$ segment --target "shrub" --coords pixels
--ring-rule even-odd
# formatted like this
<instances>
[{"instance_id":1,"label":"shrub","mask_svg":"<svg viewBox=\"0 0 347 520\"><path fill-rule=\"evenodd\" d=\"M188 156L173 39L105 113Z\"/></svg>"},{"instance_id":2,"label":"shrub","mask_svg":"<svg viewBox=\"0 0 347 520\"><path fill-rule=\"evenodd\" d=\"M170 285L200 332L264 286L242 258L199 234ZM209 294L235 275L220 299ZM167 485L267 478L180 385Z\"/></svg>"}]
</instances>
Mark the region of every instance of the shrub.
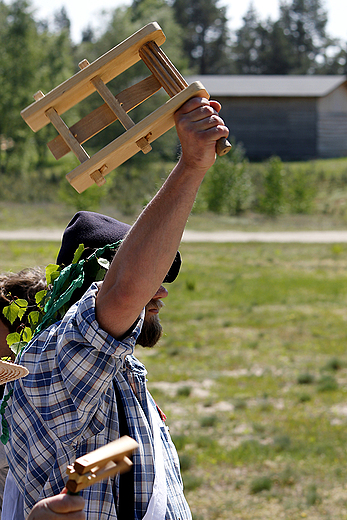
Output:
<instances>
[{"instance_id":1,"label":"shrub","mask_svg":"<svg viewBox=\"0 0 347 520\"><path fill-rule=\"evenodd\" d=\"M318 391L323 392L330 391L334 391L338 389L338 384L335 378L331 375L324 375L318 382Z\"/></svg>"},{"instance_id":2,"label":"shrub","mask_svg":"<svg viewBox=\"0 0 347 520\"><path fill-rule=\"evenodd\" d=\"M201 486L203 482L203 478L194 475L188 474L184 474L182 475L185 491L190 491L195 489Z\"/></svg>"},{"instance_id":3,"label":"shrub","mask_svg":"<svg viewBox=\"0 0 347 520\"><path fill-rule=\"evenodd\" d=\"M251 178L248 161L244 156L244 151L240 144L236 145L234 143L231 151L225 156L219 158L211 168L203 184L202 191L202 197L205 201L207 210L219 214L239 215L250 207L251 195L252 190L251 183Z\"/></svg>"},{"instance_id":4,"label":"shrub","mask_svg":"<svg viewBox=\"0 0 347 520\"><path fill-rule=\"evenodd\" d=\"M200 423L201 427L211 427L215 426L218 420L218 419L216 415L209 415L211 416L206 416L201 418Z\"/></svg>"},{"instance_id":5,"label":"shrub","mask_svg":"<svg viewBox=\"0 0 347 520\"><path fill-rule=\"evenodd\" d=\"M311 506L321 501L321 499L317 491L317 489L316 485L312 484L313 485L308 486L306 494L306 501L308 506Z\"/></svg>"},{"instance_id":6,"label":"shrub","mask_svg":"<svg viewBox=\"0 0 347 520\"><path fill-rule=\"evenodd\" d=\"M283 212L284 206L284 167L280 157L271 157L265 164L265 169L262 181L263 194L259 198L259 208L260 212L270 216L276 216Z\"/></svg>"},{"instance_id":7,"label":"shrub","mask_svg":"<svg viewBox=\"0 0 347 520\"><path fill-rule=\"evenodd\" d=\"M340 370L342 367L342 361L335 357L333 357L327 362L324 368L325 370L336 371Z\"/></svg>"},{"instance_id":8,"label":"shrub","mask_svg":"<svg viewBox=\"0 0 347 520\"><path fill-rule=\"evenodd\" d=\"M180 468L182 472L184 472L188 470L192 467L193 461L192 462L192 457L187 454L180 454L179 456L180 464Z\"/></svg>"},{"instance_id":9,"label":"shrub","mask_svg":"<svg viewBox=\"0 0 347 520\"><path fill-rule=\"evenodd\" d=\"M269 491L270 490L272 486L272 482L271 478L266 476L261 476L263 477L258 477L252 480L251 484L250 485L250 493L253 494L259 493L265 490Z\"/></svg>"},{"instance_id":10,"label":"shrub","mask_svg":"<svg viewBox=\"0 0 347 520\"><path fill-rule=\"evenodd\" d=\"M191 389L192 390L190 386L181 386L177 391L177 396L184 397L189 397L191 393Z\"/></svg>"},{"instance_id":11,"label":"shrub","mask_svg":"<svg viewBox=\"0 0 347 520\"><path fill-rule=\"evenodd\" d=\"M317 193L317 184L315 181L316 176L313 168L295 167L291 166L287 170L285 181L286 200L289 212L293 214L305 214L310 213L313 207L314 199Z\"/></svg>"},{"instance_id":12,"label":"shrub","mask_svg":"<svg viewBox=\"0 0 347 520\"><path fill-rule=\"evenodd\" d=\"M302 373L301 375L300 373L297 379L298 384L312 384L314 381L314 375L310 373Z\"/></svg>"}]
</instances>

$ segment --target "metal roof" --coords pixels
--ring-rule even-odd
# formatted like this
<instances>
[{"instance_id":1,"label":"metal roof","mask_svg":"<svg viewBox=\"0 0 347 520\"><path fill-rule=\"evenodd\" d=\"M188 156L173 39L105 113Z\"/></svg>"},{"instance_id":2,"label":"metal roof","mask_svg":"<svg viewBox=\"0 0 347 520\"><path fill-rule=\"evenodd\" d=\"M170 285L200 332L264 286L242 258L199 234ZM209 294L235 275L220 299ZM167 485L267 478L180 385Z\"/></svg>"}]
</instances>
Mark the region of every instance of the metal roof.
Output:
<instances>
[{"instance_id":1,"label":"metal roof","mask_svg":"<svg viewBox=\"0 0 347 520\"><path fill-rule=\"evenodd\" d=\"M189 84L195 81L200 81L212 96L259 97L321 97L325 96L347 81L347 77L343 75L236 75L197 75L185 78Z\"/></svg>"}]
</instances>

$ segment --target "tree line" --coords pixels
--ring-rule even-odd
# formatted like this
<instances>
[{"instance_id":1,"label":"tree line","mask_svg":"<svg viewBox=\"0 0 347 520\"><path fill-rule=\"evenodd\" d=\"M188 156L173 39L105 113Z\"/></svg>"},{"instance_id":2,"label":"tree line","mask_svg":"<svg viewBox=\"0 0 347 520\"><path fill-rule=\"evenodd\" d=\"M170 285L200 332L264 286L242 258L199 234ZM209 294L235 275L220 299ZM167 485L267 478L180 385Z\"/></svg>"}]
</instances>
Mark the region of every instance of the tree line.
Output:
<instances>
[{"instance_id":1,"label":"tree line","mask_svg":"<svg viewBox=\"0 0 347 520\"><path fill-rule=\"evenodd\" d=\"M34 134L20 116L20 111L34 101L32 95L39 89L46 93L79 70L78 63L85 58L91 62L151 21L157 20L168 38L162 48L183 75L192 74L346 74L347 43L332 38L326 33L327 13L321 0L285 0L281 2L278 20L261 20L251 3L247 10L240 28L233 32L228 28L227 9L216 0L133 0L132 6L121 6L105 15L100 14L99 29L86 26L79 43L71 40L71 23L64 8L55 13L53 23L35 18L33 5L28 0L0 1L0 199L31 197L35 199L54 196L61 185L62 176L79 163L70 155L56 163L45 144L57 134L50 124ZM167 173L168 163L175 161L178 152L175 134L168 132L149 155L138 154L123 167L106 189L122 200L137 200L141 197L145 203L155 186ZM144 64L140 62L109 83L115 94L149 73ZM96 93L69 111L64 119L69 126L99 105L100 99ZM92 154L114 138L124 130L112 125L91 140L85 148ZM158 106L158 100L154 96L134 110L134 121L138 120ZM73 194L65 189L62 197L73 198ZM20 190L12 189L17 180Z\"/></svg>"}]
</instances>

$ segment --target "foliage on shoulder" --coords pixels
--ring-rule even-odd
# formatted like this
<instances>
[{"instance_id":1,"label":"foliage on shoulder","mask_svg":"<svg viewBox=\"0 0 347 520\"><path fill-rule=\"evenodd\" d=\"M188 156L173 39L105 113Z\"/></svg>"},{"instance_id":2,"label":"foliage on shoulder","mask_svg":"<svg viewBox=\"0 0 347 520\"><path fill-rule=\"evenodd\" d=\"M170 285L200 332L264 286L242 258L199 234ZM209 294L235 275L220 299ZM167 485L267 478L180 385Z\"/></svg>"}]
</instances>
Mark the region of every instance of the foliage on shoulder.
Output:
<instances>
[{"instance_id":1,"label":"foliage on shoulder","mask_svg":"<svg viewBox=\"0 0 347 520\"><path fill-rule=\"evenodd\" d=\"M83 260L82 256L85 250L84 245L80 244L75 252L72 263L66 267L54 264L50 264L46 267L45 274L48 289L37 292L35 296L35 305L30 306L27 300L21 299L7 295L10 302L3 310L4 317L12 324L18 319L19 325L16 332L7 335L7 344L17 356L25 346L32 338L50 325L62 319L72 304L75 291L81 288L86 280L90 283L94 281L102 281L109 267L110 263L105 254L109 251L113 252L117 249L121 241L105 246L95 251L88 257Z\"/></svg>"}]
</instances>

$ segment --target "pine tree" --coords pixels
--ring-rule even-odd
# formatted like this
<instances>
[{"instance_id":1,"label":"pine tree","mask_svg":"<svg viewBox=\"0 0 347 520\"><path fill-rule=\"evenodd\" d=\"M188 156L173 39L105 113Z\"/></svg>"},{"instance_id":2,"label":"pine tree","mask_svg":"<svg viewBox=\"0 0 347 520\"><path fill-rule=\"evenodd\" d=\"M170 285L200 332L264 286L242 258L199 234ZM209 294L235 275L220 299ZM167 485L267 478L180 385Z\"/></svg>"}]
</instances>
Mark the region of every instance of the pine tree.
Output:
<instances>
[{"instance_id":1,"label":"pine tree","mask_svg":"<svg viewBox=\"0 0 347 520\"><path fill-rule=\"evenodd\" d=\"M173 7L177 21L183 29L183 44L184 50L189 60L189 65L192 71L199 74L226 74L231 72L231 60L229 42L229 32L227 26L226 7L217 7L218 0L174 0Z\"/></svg>"}]
</instances>

